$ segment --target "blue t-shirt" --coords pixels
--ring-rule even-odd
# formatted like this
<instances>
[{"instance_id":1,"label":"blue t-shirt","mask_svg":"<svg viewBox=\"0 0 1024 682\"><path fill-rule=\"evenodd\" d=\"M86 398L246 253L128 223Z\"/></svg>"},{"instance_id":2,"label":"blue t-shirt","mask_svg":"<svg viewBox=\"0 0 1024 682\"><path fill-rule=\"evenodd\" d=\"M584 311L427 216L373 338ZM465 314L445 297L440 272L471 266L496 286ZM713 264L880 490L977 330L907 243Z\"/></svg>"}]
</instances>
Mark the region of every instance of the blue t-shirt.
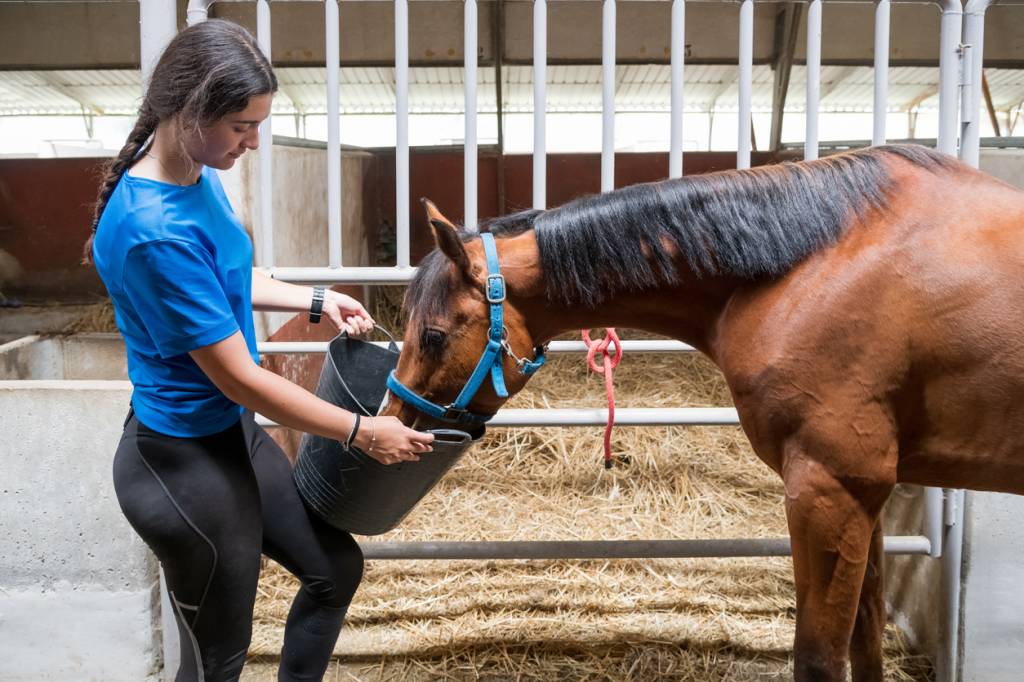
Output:
<instances>
[{"instance_id":1,"label":"blue t-shirt","mask_svg":"<svg viewBox=\"0 0 1024 682\"><path fill-rule=\"evenodd\" d=\"M228 399L210 380L189 355L189 351L216 343L241 330L253 361L259 363L252 314L252 242L230 206L215 170L204 167L196 185L179 186L124 174L109 199L98 226L93 249L94 263L113 301L117 326L125 338L129 377L133 385L132 404L139 420L154 431L180 437L204 436L221 431L238 421L242 408Z\"/></svg>"}]
</instances>

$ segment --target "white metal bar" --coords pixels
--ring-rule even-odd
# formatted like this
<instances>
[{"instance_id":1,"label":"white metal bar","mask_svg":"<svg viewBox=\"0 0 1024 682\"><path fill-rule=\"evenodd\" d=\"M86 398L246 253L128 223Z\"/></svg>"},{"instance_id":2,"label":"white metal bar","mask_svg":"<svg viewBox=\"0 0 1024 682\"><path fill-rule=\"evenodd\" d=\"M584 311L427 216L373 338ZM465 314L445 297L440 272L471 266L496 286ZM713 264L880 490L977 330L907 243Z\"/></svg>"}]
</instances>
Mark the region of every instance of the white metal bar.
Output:
<instances>
[{"instance_id":1,"label":"white metal bar","mask_svg":"<svg viewBox=\"0 0 1024 682\"><path fill-rule=\"evenodd\" d=\"M478 177L477 166L478 161L477 128L477 43L477 28L478 17L476 0L464 0L464 63L465 75L464 79L465 103L464 174L464 225L472 228L477 225L477 181Z\"/></svg>"},{"instance_id":2,"label":"white metal bar","mask_svg":"<svg viewBox=\"0 0 1024 682\"><path fill-rule=\"evenodd\" d=\"M616 75L616 0L603 0L602 17L602 144L601 167L601 191L606 192L614 190L615 136L614 132Z\"/></svg>"},{"instance_id":3,"label":"white metal bar","mask_svg":"<svg viewBox=\"0 0 1024 682\"><path fill-rule=\"evenodd\" d=\"M739 63L738 104L738 124L737 169L751 168L751 112L753 41L753 19L754 5L753 0L742 0L740 7L739 24L739 45L738 49Z\"/></svg>"},{"instance_id":4,"label":"white metal bar","mask_svg":"<svg viewBox=\"0 0 1024 682\"><path fill-rule=\"evenodd\" d=\"M925 512L924 527L923 531L925 536L931 540L931 557L936 558L941 556L943 547L943 492L941 488L927 487L924 491L925 497L924 502Z\"/></svg>"},{"instance_id":5,"label":"white metal bar","mask_svg":"<svg viewBox=\"0 0 1024 682\"><path fill-rule=\"evenodd\" d=\"M192 26L207 20L209 8L216 0L189 0L186 11L186 22L187 26ZM166 3L172 5L171 10L176 10L172 3Z\"/></svg>"},{"instance_id":6,"label":"white metal bar","mask_svg":"<svg viewBox=\"0 0 1024 682\"><path fill-rule=\"evenodd\" d=\"M414 276L417 269L406 267L361 267L339 268L307 267L283 267L264 270L269 277L289 282L307 284L315 283L323 284L407 284Z\"/></svg>"},{"instance_id":7,"label":"white metal bar","mask_svg":"<svg viewBox=\"0 0 1024 682\"><path fill-rule=\"evenodd\" d=\"M387 542L363 541L360 545L363 556L369 560L521 560L590 559L684 558L789 556L792 550L789 537L774 538L744 538L657 540L555 541ZM890 536L883 539L884 552L888 554L927 554L928 539L920 536Z\"/></svg>"},{"instance_id":8,"label":"white metal bar","mask_svg":"<svg viewBox=\"0 0 1024 682\"><path fill-rule=\"evenodd\" d=\"M885 143L886 139L889 50L890 36L890 0L877 0L875 12L874 57L874 92L873 115L873 130L872 145L881 145Z\"/></svg>"},{"instance_id":9,"label":"white metal bar","mask_svg":"<svg viewBox=\"0 0 1024 682\"><path fill-rule=\"evenodd\" d=\"M272 176L273 168L272 157L273 151L272 116L268 114L267 118L259 125L259 176L260 236L262 244L260 264L263 267L273 267L274 263L273 207L272 196L273 187ZM257 42L269 62L272 58L271 45L271 20L269 0L257 0Z\"/></svg>"},{"instance_id":10,"label":"white metal bar","mask_svg":"<svg viewBox=\"0 0 1024 682\"><path fill-rule=\"evenodd\" d=\"M961 159L977 169L980 158L980 142L982 87L984 43L984 25L986 10L992 4L991 0L968 0L964 11L963 42L970 47L968 52L969 62L963 66L968 77L966 86L963 91L965 115L961 123Z\"/></svg>"},{"instance_id":11,"label":"white metal bar","mask_svg":"<svg viewBox=\"0 0 1024 682\"><path fill-rule=\"evenodd\" d=\"M959 679L959 651L961 584L961 573L963 554L965 492L961 490L946 490L945 517L941 573L942 608L943 614L939 646L936 658L936 682L952 682Z\"/></svg>"},{"instance_id":12,"label":"white metal bar","mask_svg":"<svg viewBox=\"0 0 1024 682\"><path fill-rule=\"evenodd\" d=\"M822 0L810 0L808 4L806 58L806 127L804 159L809 160L817 159L819 155L818 136L819 103L820 97L821 44L822 30Z\"/></svg>"},{"instance_id":13,"label":"white metal bar","mask_svg":"<svg viewBox=\"0 0 1024 682\"><path fill-rule=\"evenodd\" d=\"M730 426L739 424L736 408L707 407L703 408L615 408L615 422L617 426L669 426L674 425L697 426ZM501 409L487 425L496 427L521 426L537 427L556 426L604 426L607 422L608 409L604 408L549 408L545 409ZM257 423L263 426L279 426L261 415L257 415Z\"/></svg>"},{"instance_id":14,"label":"white metal bar","mask_svg":"<svg viewBox=\"0 0 1024 682\"><path fill-rule=\"evenodd\" d=\"M944 153L955 156L957 151L957 133L959 78L959 46L961 38L962 20L962 6L960 0L942 0L940 47L939 131L937 149Z\"/></svg>"},{"instance_id":15,"label":"white metal bar","mask_svg":"<svg viewBox=\"0 0 1024 682\"><path fill-rule=\"evenodd\" d=\"M683 154L682 150L684 95L685 27L685 0L673 0L671 12L671 98L670 113L671 121L669 171L669 178L683 177Z\"/></svg>"},{"instance_id":16,"label":"white metal bar","mask_svg":"<svg viewBox=\"0 0 1024 682\"><path fill-rule=\"evenodd\" d=\"M408 46L408 0L395 0L395 62L396 84L396 245L398 268L410 268L410 244L409 240L410 220L409 195L410 191L409 168L408 113L408 73L409 69Z\"/></svg>"},{"instance_id":17,"label":"white metal bar","mask_svg":"<svg viewBox=\"0 0 1024 682\"><path fill-rule=\"evenodd\" d=\"M163 0L140 0L139 12L140 22L140 62L142 81L142 91L144 96L147 89L152 71L164 49L177 32L176 4L167 2Z\"/></svg>"},{"instance_id":18,"label":"white metal bar","mask_svg":"<svg viewBox=\"0 0 1024 682\"><path fill-rule=\"evenodd\" d=\"M327 198L329 251L329 267L340 268L342 264L342 185L339 103L340 43L339 9L337 0L325 0L326 76L327 116L328 137L326 154L327 158Z\"/></svg>"},{"instance_id":19,"label":"white metal bar","mask_svg":"<svg viewBox=\"0 0 1024 682\"><path fill-rule=\"evenodd\" d=\"M541 210L546 209L546 86L547 64L546 54L547 46L547 11L546 0L534 0L533 15L533 49L534 109L533 115L534 125L533 170L533 208Z\"/></svg>"},{"instance_id":20,"label":"white metal bar","mask_svg":"<svg viewBox=\"0 0 1024 682\"><path fill-rule=\"evenodd\" d=\"M623 352L636 353L659 353L696 352L695 348L680 341L664 340L627 340L622 342ZM328 348L329 342L263 342L258 344L259 353L281 354L318 353L325 353ZM575 353L584 353L588 351L588 347L583 341L553 341L548 345L548 354ZM391 343L378 341L372 344L384 348L388 347ZM397 344L400 351L404 344L400 340ZM615 347L613 343L609 351Z\"/></svg>"}]
</instances>

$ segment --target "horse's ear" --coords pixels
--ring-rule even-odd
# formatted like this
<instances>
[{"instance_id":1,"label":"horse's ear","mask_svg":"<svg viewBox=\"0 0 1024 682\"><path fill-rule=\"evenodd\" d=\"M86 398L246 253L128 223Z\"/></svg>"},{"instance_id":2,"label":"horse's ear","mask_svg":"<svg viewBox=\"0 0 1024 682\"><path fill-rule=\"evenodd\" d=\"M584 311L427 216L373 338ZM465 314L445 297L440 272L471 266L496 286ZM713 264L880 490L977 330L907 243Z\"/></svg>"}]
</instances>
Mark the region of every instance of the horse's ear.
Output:
<instances>
[{"instance_id":1,"label":"horse's ear","mask_svg":"<svg viewBox=\"0 0 1024 682\"><path fill-rule=\"evenodd\" d=\"M430 200L425 198L420 199L426 210L428 219L431 225L438 248L454 263L464 272L470 272L470 262L464 246L458 234L458 230L436 207Z\"/></svg>"}]
</instances>

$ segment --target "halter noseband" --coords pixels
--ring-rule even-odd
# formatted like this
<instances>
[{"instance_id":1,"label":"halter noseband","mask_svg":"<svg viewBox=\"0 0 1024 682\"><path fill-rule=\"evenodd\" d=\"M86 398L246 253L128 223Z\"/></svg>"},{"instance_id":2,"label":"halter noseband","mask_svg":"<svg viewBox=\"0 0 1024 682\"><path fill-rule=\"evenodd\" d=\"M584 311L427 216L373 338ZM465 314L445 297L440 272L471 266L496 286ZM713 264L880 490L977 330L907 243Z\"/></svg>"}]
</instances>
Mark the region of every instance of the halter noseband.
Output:
<instances>
[{"instance_id":1,"label":"halter noseband","mask_svg":"<svg viewBox=\"0 0 1024 682\"><path fill-rule=\"evenodd\" d=\"M534 374L545 362L545 348L539 345L535 349L535 359L531 361L514 355L506 337L506 330L503 324L503 303L506 297L505 280L501 273L493 234L483 233L481 237L486 258L487 272L485 291L490 310L490 324L487 344L475 369L455 401L445 406L429 401L400 382L394 369L387 379L387 388L401 400L427 415L445 421L463 424L481 424L490 420L494 415L483 415L470 412L466 408L478 391L489 373L496 395L501 398L508 398L503 372L503 357L506 353L515 361L521 373L526 376Z\"/></svg>"}]
</instances>

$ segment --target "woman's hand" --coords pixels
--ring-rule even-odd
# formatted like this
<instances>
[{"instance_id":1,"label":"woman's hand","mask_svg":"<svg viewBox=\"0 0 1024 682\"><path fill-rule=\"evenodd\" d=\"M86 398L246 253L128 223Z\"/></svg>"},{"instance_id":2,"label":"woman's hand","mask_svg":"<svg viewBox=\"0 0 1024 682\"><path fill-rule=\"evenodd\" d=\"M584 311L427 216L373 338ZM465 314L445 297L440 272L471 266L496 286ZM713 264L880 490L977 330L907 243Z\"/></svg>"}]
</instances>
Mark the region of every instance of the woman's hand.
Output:
<instances>
[{"instance_id":1,"label":"woman's hand","mask_svg":"<svg viewBox=\"0 0 1024 682\"><path fill-rule=\"evenodd\" d=\"M390 416L362 417L359 429L353 443L367 454L383 464L388 465L406 461L419 461L416 453L432 451L433 434L413 430L406 427L396 417Z\"/></svg>"},{"instance_id":2,"label":"woman's hand","mask_svg":"<svg viewBox=\"0 0 1024 682\"><path fill-rule=\"evenodd\" d=\"M351 297L342 293L327 289L323 305L323 314L334 328L336 332L345 332L353 336L358 336L373 330L374 320L360 303Z\"/></svg>"}]
</instances>

